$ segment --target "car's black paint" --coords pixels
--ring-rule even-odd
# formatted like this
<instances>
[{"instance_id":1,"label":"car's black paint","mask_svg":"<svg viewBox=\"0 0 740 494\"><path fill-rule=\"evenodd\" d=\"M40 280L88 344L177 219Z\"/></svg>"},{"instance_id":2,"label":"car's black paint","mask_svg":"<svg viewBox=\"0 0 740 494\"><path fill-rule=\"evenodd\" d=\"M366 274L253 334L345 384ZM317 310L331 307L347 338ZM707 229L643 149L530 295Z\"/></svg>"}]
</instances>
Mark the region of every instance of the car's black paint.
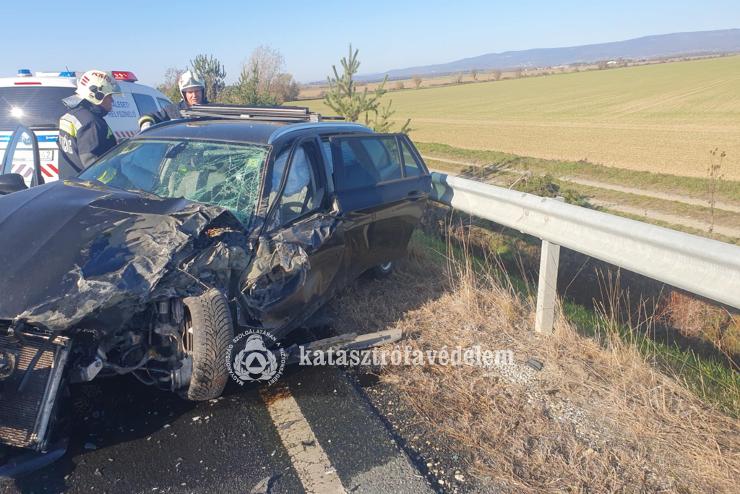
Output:
<instances>
[{"instance_id":1,"label":"car's black paint","mask_svg":"<svg viewBox=\"0 0 740 494\"><path fill-rule=\"evenodd\" d=\"M220 217L227 217L231 224L237 223L228 212L181 199L167 199L109 188L98 184L73 180L52 183L0 197L0 287L0 319L20 319L29 324L60 331L95 320L99 328L112 331L120 327L134 313L143 309L154 297L159 283L177 263L178 256L187 257L197 250L206 250L206 246L196 247L196 241L203 231ZM173 287L186 294L184 287Z\"/></svg>"},{"instance_id":2,"label":"car's black paint","mask_svg":"<svg viewBox=\"0 0 740 494\"><path fill-rule=\"evenodd\" d=\"M137 301L131 308L139 308L155 295L169 292L160 284L170 270L183 268L173 263L177 256L197 256L196 239L218 215L217 209L195 204L185 200L170 200L75 181L34 188L5 197L0 204L0 261L11 266L2 276L0 291L0 319L27 318L27 322L57 329L69 328L91 317L101 324L122 324L121 317L103 316L101 299ZM317 209L284 225L275 224L274 211L267 208L268 179L262 178L263 195L250 231L240 232L250 240L231 248L240 250L244 268L237 285L217 286L244 305L243 322L263 325L283 335L325 301L333 292L372 266L403 256L412 231L420 219L431 182L428 173L349 190L334 189L330 170L342 170L341 158L333 151L329 167L326 154L317 153L314 174L323 184L324 197ZM136 139L195 139L267 143L272 146L265 174L270 174L276 156L305 142L335 136L375 136L369 129L353 124L305 124L293 125L198 119L154 127ZM148 234L158 224L159 245L143 245L138 229L144 228ZM78 290L102 278L110 284L104 289ZM226 276L210 273L207 285ZM180 296L183 290L172 287L169 293ZM195 220L198 228L186 228ZM283 172L289 174L290 163Z\"/></svg>"},{"instance_id":3,"label":"car's black paint","mask_svg":"<svg viewBox=\"0 0 740 494\"><path fill-rule=\"evenodd\" d=\"M64 364L65 380L91 380L101 372L109 375L131 373L143 382L174 390L188 381L185 317L182 300L217 289L226 297L236 325L235 334L254 327L270 331L279 341L310 316L335 293L366 270L401 257L422 214L432 184L429 173L406 135L374 135L370 129L354 124L301 124L261 123L201 119L170 122L153 127L133 140L214 141L268 145L266 162L250 173L259 181L258 193L248 196L258 203L239 218L225 209L179 198L167 199L146 192L113 188L98 181L70 180L37 186L0 196L0 331L19 345L29 337L70 341L69 360ZM335 145L343 138L371 139L376 136L396 145L399 168L394 179L350 187L362 181L348 180L342 157ZM302 202L287 190L292 167L312 177ZM399 149L409 145L417 168L410 174ZM287 153L288 159L276 167L276 158ZM15 178L5 176L12 190Z\"/></svg>"},{"instance_id":4,"label":"car's black paint","mask_svg":"<svg viewBox=\"0 0 740 494\"><path fill-rule=\"evenodd\" d=\"M20 174L13 173L9 173L0 175L0 195L5 195L23 190L25 190L27 187L23 178Z\"/></svg>"}]
</instances>

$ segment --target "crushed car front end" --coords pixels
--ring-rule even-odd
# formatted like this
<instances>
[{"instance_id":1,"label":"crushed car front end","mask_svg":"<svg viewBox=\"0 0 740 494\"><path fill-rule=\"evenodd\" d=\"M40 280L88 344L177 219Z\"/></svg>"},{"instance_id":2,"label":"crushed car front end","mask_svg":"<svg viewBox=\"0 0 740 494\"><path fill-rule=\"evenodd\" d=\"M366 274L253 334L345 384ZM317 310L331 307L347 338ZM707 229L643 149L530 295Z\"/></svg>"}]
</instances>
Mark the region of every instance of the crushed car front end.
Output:
<instances>
[{"instance_id":1,"label":"crushed car front end","mask_svg":"<svg viewBox=\"0 0 740 494\"><path fill-rule=\"evenodd\" d=\"M218 154L219 164L204 172L202 148L197 156L184 156L185 163L168 162L174 169L167 177L168 191L157 194L138 188L150 179L142 169L127 177L119 167L131 164L118 162L113 175L110 167L96 170L110 179L108 184L96 179L79 179L53 183L0 197L0 343L0 446L45 451L61 394L67 384L128 373L147 384L179 393L190 399L207 399L221 394L226 377L204 386L198 382L197 341L193 341L193 311L198 311L204 296L225 306L228 331L234 332L227 297L248 264L251 253L248 232L256 193L241 193L236 199L226 192L222 175L196 191L211 203L186 199L186 181L198 182L205 175L223 172L222 161L239 155L214 145L204 151ZM230 176L229 187L258 184L267 148L250 148L240 169L242 184ZM165 153L179 146L171 141L155 151ZM133 176L140 182L122 184ZM131 156L131 151L124 150L118 157ZM235 199L240 204L218 204Z\"/></svg>"},{"instance_id":2,"label":"crushed car front end","mask_svg":"<svg viewBox=\"0 0 740 494\"><path fill-rule=\"evenodd\" d=\"M191 400L206 400L220 395L229 377L226 356L236 334L257 328L281 342L337 292L362 273L402 257L423 210L430 183L428 171L406 135L379 135L356 124L269 124L198 119L158 125L115 148L76 179L39 186L0 197L0 402L0 478L3 460L2 445L42 451L48 447L60 396L68 384L124 374ZM391 332L358 339L349 333L312 346L346 344L356 348L396 340L401 335Z\"/></svg>"}]
</instances>

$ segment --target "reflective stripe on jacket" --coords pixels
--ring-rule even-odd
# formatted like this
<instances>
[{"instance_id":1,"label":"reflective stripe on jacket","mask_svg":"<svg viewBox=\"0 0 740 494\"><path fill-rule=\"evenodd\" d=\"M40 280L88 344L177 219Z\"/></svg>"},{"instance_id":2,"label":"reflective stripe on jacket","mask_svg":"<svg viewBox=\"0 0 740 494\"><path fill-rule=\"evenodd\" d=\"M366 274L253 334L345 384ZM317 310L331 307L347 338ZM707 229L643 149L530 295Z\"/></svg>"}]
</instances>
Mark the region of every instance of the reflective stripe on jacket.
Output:
<instances>
[{"instance_id":1,"label":"reflective stripe on jacket","mask_svg":"<svg viewBox=\"0 0 740 494\"><path fill-rule=\"evenodd\" d=\"M107 113L101 108L83 100L76 107L72 108L59 119L59 139L58 143L60 148L59 173L60 179L71 178L86 168L99 157L116 145L117 141L112 131L103 117Z\"/></svg>"}]
</instances>

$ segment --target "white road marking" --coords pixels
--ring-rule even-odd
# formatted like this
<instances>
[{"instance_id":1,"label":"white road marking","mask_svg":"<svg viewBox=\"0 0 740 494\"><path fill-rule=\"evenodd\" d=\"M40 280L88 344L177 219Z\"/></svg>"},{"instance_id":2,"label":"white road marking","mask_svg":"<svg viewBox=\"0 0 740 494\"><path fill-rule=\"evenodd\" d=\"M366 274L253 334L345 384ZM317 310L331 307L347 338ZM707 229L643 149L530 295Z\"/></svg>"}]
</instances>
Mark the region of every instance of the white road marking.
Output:
<instances>
[{"instance_id":1,"label":"white road marking","mask_svg":"<svg viewBox=\"0 0 740 494\"><path fill-rule=\"evenodd\" d=\"M309 493L342 493L346 492L333 466L295 400L287 389L276 392L272 390L262 390L260 394L276 427L282 442L288 453L304 488Z\"/></svg>"}]
</instances>

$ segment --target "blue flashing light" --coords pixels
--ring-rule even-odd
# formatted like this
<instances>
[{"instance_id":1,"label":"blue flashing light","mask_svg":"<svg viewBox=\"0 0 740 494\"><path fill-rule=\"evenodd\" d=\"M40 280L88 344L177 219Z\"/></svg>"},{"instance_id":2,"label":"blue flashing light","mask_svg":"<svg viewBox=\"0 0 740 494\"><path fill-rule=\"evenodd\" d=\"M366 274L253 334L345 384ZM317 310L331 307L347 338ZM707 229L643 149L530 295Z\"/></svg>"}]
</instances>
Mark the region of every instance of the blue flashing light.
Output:
<instances>
[{"instance_id":1,"label":"blue flashing light","mask_svg":"<svg viewBox=\"0 0 740 494\"><path fill-rule=\"evenodd\" d=\"M32 75L31 71L28 69L19 69L17 72L17 76L20 77L31 77Z\"/></svg>"},{"instance_id":2,"label":"blue flashing light","mask_svg":"<svg viewBox=\"0 0 740 494\"><path fill-rule=\"evenodd\" d=\"M76 77L76 73L73 71L63 71L59 73L60 78L61 77Z\"/></svg>"}]
</instances>

